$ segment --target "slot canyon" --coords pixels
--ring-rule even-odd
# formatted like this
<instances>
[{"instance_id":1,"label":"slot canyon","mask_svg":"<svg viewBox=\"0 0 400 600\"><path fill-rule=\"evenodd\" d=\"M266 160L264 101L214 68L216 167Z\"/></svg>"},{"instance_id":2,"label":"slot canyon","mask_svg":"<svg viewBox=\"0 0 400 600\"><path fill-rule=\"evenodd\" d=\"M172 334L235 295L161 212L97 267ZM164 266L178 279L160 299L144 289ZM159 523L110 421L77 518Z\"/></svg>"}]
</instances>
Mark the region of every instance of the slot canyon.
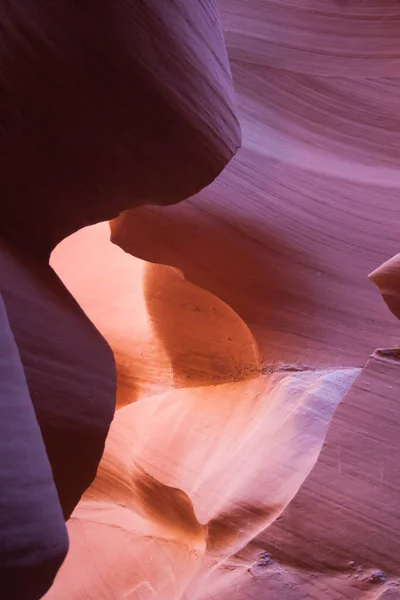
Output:
<instances>
[{"instance_id":1,"label":"slot canyon","mask_svg":"<svg viewBox=\"0 0 400 600\"><path fill-rule=\"evenodd\" d=\"M391 0L0 0L0 588L2 600L400 600L400 59L400 2Z\"/></svg>"}]
</instances>

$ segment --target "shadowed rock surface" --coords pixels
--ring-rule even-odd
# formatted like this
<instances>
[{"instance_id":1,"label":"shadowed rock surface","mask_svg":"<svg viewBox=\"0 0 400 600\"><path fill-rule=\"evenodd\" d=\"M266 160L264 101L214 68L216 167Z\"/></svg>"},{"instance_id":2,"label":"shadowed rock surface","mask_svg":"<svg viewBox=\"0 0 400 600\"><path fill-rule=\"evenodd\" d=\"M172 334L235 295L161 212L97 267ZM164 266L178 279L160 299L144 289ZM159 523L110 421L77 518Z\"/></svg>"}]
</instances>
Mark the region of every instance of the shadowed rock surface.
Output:
<instances>
[{"instance_id":1,"label":"shadowed rock surface","mask_svg":"<svg viewBox=\"0 0 400 600\"><path fill-rule=\"evenodd\" d=\"M45 600L244 600L391 600L399 598L399 461L400 415L398 408L398 273L400 106L400 7L395 1L273 0L220 0L222 30L212 1L139 2L58 3L0 4L3 18L5 147L1 225L8 240L0 275L6 273L6 307L66 515L84 491L69 520L70 552ZM83 444L71 464L74 447L56 457L54 437L69 439L68 422L87 439L97 430L95 454L84 467L82 455L91 456ZM113 358L103 336L116 359L117 409L94 482L95 472L111 417L114 398ZM243 140L242 149L222 172L240 142L229 69L233 74ZM62 413L62 429L49 415L50 406ZM51 263L71 297L46 263L52 248ZM57 567L46 573L49 587ZM369 274L394 314L390 314ZM45 321L55 335L44 334ZM21 212L22 198L31 200Z\"/></svg>"},{"instance_id":2,"label":"shadowed rock surface","mask_svg":"<svg viewBox=\"0 0 400 600\"><path fill-rule=\"evenodd\" d=\"M329 0L221 0L221 17L236 90L243 138L242 149L213 184L185 202L171 207L145 206L126 211L111 222L112 246L104 223L81 231L65 240L53 253L52 264L114 350L122 399L109 440L112 461L105 456L101 504L84 497L69 523L73 548L48 598L82 600L85 594L178 600L343 600L373 600L399 597L397 550L399 515L396 499L400 481L396 465L400 427L395 366L369 356L378 347L380 358L398 355L398 325L367 275L398 252L399 196L399 6L397 2L337 2ZM183 491L192 503L197 522L207 528L205 545L177 533L173 514L161 533L150 504L146 518L131 479L132 503L121 502L121 485L126 492L126 473L133 473L132 460L159 483ZM70 587L67 582L83 558L95 555L95 566ZM78 270L71 268L84 250L89 261ZM359 377L348 382L349 389L338 384L350 372ZM385 281L394 291L396 279ZM89 494L99 493L95 483ZM107 543L107 556L99 555Z\"/></svg>"},{"instance_id":3,"label":"shadowed rock surface","mask_svg":"<svg viewBox=\"0 0 400 600\"><path fill-rule=\"evenodd\" d=\"M0 429L0 524L1 534L0 557L0 588L4 598L12 600L23 598L39 599L44 594L65 557L68 549L68 537L42 435L36 419L18 350L9 323L6 309L0 296L0 320L1 334L0 357L0 406L1 410Z\"/></svg>"},{"instance_id":4,"label":"shadowed rock surface","mask_svg":"<svg viewBox=\"0 0 400 600\"><path fill-rule=\"evenodd\" d=\"M61 515L68 519L83 494L94 479L115 408L116 378L114 359L111 349L48 264L51 251L63 238L85 226L117 216L121 210L145 203L172 204L198 192L216 178L242 143L235 111L231 76L215 0L166 1L159 4L145 0L92 3L0 0L1 113L0 160L0 287L19 359L18 371L3 397L0 418L6 434L0 471L2 512L0 597L6 600L36 600L48 590L67 550L67 538ZM7 360L13 361L6 330L1 340ZM16 411L28 412L16 423ZM9 406L15 393L13 413Z\"/></svg>"}]
</instances>

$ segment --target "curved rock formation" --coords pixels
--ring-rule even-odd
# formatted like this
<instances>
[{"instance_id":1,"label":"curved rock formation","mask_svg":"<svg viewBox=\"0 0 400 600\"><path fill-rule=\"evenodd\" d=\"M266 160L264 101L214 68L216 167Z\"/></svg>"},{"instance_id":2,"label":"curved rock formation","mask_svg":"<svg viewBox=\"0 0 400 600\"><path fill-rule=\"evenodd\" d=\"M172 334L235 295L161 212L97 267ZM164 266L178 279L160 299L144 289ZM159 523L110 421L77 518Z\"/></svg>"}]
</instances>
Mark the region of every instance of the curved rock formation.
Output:
<instances>
[{"instance_id":1,"label":"curved rock formation","mask_svg":"<svg viewBox=\"0 0 400 600\"><path fill-rule=\"evenodd\" d=\"M93 480L104 449L104 444L115 410L115 369L113 356L107 344L50 267L17 251L9 244L2 242L0 257L1 289L9 320L19 352L31 398L46 447L64 516L68 518L85 490Z\"/></svg>"},{"instance_id":2,"label":"curved rock formation","mask_svg":"<svg viewBox=\"0 0 400 600\"><path fill-rule=\"evenodd\" d=\"M217 12L215 0L166 1L156 5L146 0L123 2L99 2L88 5L65 0L55 3L38 1L9 3L1 2L2 88L0 107L3 121L1 178L3 190L0 217L2 234L29 248L31 253L48 255L53 247L66 236L84 226L116 216L122 209L149 202L164 204L179 201L199 191L219 174L240 145L240 129L235 114L230 72Z\"/></svg>"},{"instance_id":3,"label":"curved rock formation","mask_svg":"<svg viewBox=\"0 0 400 600\"><path fill-rule=\"evenodd\" d=\"M400 318L400 254L396 254L396 255L384 263L379 267L369 274L370 280L377 285L384 299L392 313L397 317Z\"/></svg>"},{"instance_id":4,"label":"curved rock formation","mask_svg":"<svg viewBox=\"0 0 400 600\"><path fill-rule=\"evenodd\" d=\"M336 404L358 373L357 369L340 371L285 374L272 377L264 375L249 381L176 390L142 399L117 411L97 478L76 509L68 525L71 538L71 550L54 586L46 598L79 600L86 594L102 594L107 585L106 597L152 597L170 599L184 597L197 598L202 590L207 598L215 572L280 514L296 492L300 483L313 466ZM74 578L78 563L91 555L90 563ZM108 551L100 550L105 543Z\"/></svg>"},{"instance_id":5,"label":"curved rock formation","mask_svg":"<svg viewBox=\"0 0 400 600\"><path fill-rule=\"evenodd\" d=\"M152 262L173 265L183 272L186 279L212 292L239 313L254 334L262 354L286 360L299 360L314 365L363 365L374 348L397 343L392 320L364 276L398 250L397 225L400 220L398 154L400 145L399 82L400 51L397 44L399 5L390 1L379 3L320 0L229 0L221 2L221 15L234 79L243 134L243 148L214 184L190 200L172 208L146 207L124 213L112 223L112 240L133 255Z\"/></svg>"},{"instance_id":6,"label":"curved rock formation","mask_svg":"<svg viewBox=\"0 0 400 600\"><path fill-rule=\"evenodd\" d=\"M48 590L51 574L55 574L65 557L68 547L68 538L46 450L31 402L23 368L9 323L6 309L0 295L0 321L1 333L0 356L0 406L1 410L0 429L0 522L1 534L0 557L0 589L4 598L39 598Z\"/></svg>"},{"instance_id":7,"label":"curved rock formation","mask_svg":"<svg viewBox=\"0 0 400 600\"><path fill-rule=\"evenodd\" d=\"M321 599L325 588L335 598L350 592L357 599L378 589L396 574L396 530L380 539L379 559L373 541L380 528L379 520L372 516L390 493L385 482L396 480L397 418L387 392L383 407L375 400L385 384L378 378L371 389L369 368L365 370L333 418L326 443L314 470L298 492L302 482L315 462L337 401L357 374L357 370L335 370L325 375L298 363L257 362L252 377L243 371L237 382L215 385L213 370L196 360L195 348L202 338L209 340L209 360L213 355L213 343L224 344L224 337L215 328L209 300L203 290L193 303L193 285L183 281L178 293L174 294L176 275L167 267L157 266L158 276L151 287L145 271L154 272L154 266L137 261L108 242L106 223L82 231L65 241L53 254L52 260L81 304L111 344L116 357L130 356L123 369L139 376L124 381L124 408L118 410L99 475L69 521L72 550L48 598L82 598L86 590L100 594L106 584L109 596L119 596L177 598L242 597L243 591L260 598L298 597L308 585ZM187 538L190 529L176 527L185 514L187 498L193 501L195 536ZM174 344L184 338L195 353L173 364ZM192 389L182 376L185 365L193 377L193 365L203 365L202 380ZM388 414L392 414L393 439L389 451L392 460L386 462L385 424ZM84 556L91 556L93 563L71 586L71 576ZM140 492L141 469L150 475L154 496ZM152 318L154 304L172 331L168 337ZM69 266L84 252L88 258L85 267L77 273ZM165 356L165 376L157 371L157 357ZM377 442L369 461L370 434ZM204 313L202 331L197 330L198 313ZM232 334L232 345L240 350L242 342ZM343 537L343 528L353 528L354 536ZM312 572L311 581L299 570L299 566ZM169 489L177 490L178 511ZM261 582L266 580L266 596L260 595ZM353 524L354 505L361 520ZM97 551L107 541L107 554ZM102 572L104 580L97 582L97 572ZM390 394L396 395L396 386L390 386ZM321 528L321 523L330 523L328 530ZM144 355L148 370L141 368ZM312 452L311 435L317 444ZM368 400L368 413L361 405ZM324 501L329 480L329 498Z\"/></svg>"},{"instance_id":8,"label":"curved rock formation","mask_svg":"<svg viewBox=\"0 0 400 600\"><path fill-rule=\"evenodd\" d=\"M8 412L12 396L3 401L4 425L7 430L3 461L21 442L15 437L26 430L26 447L32 447L32 458L17 455L0 469L5 520L11 518L0 539L1 567L0 596L12 600L38 599L48 589L65 554L67 542L59 514L68 519L81 496L94 479L115 408L115 364L110 348L47 263L51 252L64 237L86 225L115 217L121 210L145 203L169 204L180 201L212 182L240 146L240 129L235 113L231 76L215 1L117 2L78 3L68 0L56 2L0 0L1 93L0 106L2 132L0 144L0 286L10 325L21 359L15 385L15 409L26 410L28 423L15 424L16 415ZM3 342L7 357L10 351L6 329ZM32 487L32 496L20 490L21 486ZM29 391L19 390L25 376ZM44 509L49 519L44 532Z\"/></svg>"},{"instance_id":9,"label":"curved rock formation","mask_svg":"<svg viewBox=\"0 0 400 600\"><path fill-rule=\"evenodd\" d=\"M50 264L113 350L117 372L117 409L97 475L68 520L71 550L46 598L61 600L105 599L216 600L397 599L400 589L398 492L400 488L397 325L366 276L396 252L400 219L398 159L399 135L399 5L391 1L354 3L336 0L221 0L222 22L238 98L244 148L211 186L181 204L169 207L137 205L149 202L169 204L197 191L219 173L239 142L227 64L213 2L134 3L98 3L88 17L87 8L65 2L45 13L53 32L64 32L55 60L61 79L45 98L55 100L66 82L74 101L71 113L68 95L58 101L68 127L54 141L55 157L73 146L75 151L39 187L44 208L49 197L43 192L60 186L60 208L49 213L54 226L47 229L32 206L27 213L32 225L24 243L44 258L58 240L81 226L111 218L111 244L107 223L97 223L63 240L53 252ZM19 22L12 60L25 55L28 41L34 39L41 60L47 38L32 38L30 12L6 5L7 24ZM397 257L370 274L393 312L397 315ZM88 38L103 59L102 76L119 65L108 89L100 78L79 76L92 57ZM55 119L37 147L27 182L36 182L36 165L53 159L48 142L61 123ZM15 175L19 157L33 156L32 146L13 145L6 181L16 190L25 188ZM88 355L85 338L77 355L96 383L108 370ZM23 86L35 83L34 101L44 97L47 61L40 70L28 70ZM11 207L4 225L14 240L26 226ZM14 331L26 373L34 373L33 352L24 363L24 326ZM83 316L75 304L57 318L68 329ZM149 95L138 97L128 80L133 72ZM129 36L135 27L154 27L157 36ZM70 24L82 35L76 45L69 42ZM75 366L71 345L63 362ZM94 201L93 182L104 192ZM43 277L36 268L23 277ZM133 142L128 136L134 126L139 133ZM155 149L151 144L161 132L164 136ZM99 336L93 347L106 349ZM72 75L81 87L71 90Z\"/></svg>"},{"instance_id":10,"label":"curved rock formation","mask_svg":"<svg viewBox=\"0 0 400 600\"><path fill-rule=\"evenodd\" d=\"M396 465L400 424L396 406L397 372L394 348L398 339L396 324L366 276L396 251L399 219L397 157L399 144L398 5L391 2L358 4L320 0L285 1L221 1L222 21L236 88L243 136L243 148L212 186L182 204L166 208L152 206L126 211L111 222L111 237L126 253L107 243L105 225L97 225L65 240L53 253L52 264L112 347L123 392L98 479L86 494L69 523L73 548L48 598L83 598L85 594L139 598L218 600L251 598L265 600L398 598L398 490L400 479ZM180 490L185 509L194 508L193 537L176 527L173 501L162 494L166 518L161 526L155 500L147 496L146 511L135 485L138 468L167 489ZM93 561L72 587L68 579L84 556ZM348 373L351 387L334 410L346 387L336 388L336 378ZM91 248L86 265L77 274L70 265ZM391 275L377 285L392 291L396 288ZM209 306L220 309L218 328ZM384 348L369 360L375 347ZM334 397L330 411L324 402ZM351 385L358 368L365 367Z\"/></svg>"}]
</instances>

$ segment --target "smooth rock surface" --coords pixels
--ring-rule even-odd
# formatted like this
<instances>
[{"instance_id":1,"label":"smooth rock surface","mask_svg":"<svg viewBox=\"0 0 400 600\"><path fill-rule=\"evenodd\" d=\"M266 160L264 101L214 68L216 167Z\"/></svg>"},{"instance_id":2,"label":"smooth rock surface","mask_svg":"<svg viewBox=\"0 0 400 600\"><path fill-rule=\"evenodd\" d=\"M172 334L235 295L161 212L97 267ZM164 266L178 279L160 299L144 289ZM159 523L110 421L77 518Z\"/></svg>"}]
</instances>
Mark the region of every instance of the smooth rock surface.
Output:
<instances>
[{"instance_id":1,"label":"smooth rock surface","mask_svg":"<svg viewBox=\"0 0 400 600\"><path fill-rule=\"evenodd\" d=\"M114 359L110 348L86 316L51 268L19 252L12 245L2 242L0 256L0 286L10 325L17 345L30 395L46 448L64 515L68 518L83 493L93 480L102 455L108 430L114 414L116 381Z\"/></svg>"},{"instance_id":2,"label":"smooth rock surface","mask_svg":"<svg viewBox=\"0 0 400 600\"><path fill-rule=\"evenodd\" d=\"M0 295L0 322L1 334L0 357L0 525L1 534L0 555L0 587L2 598L9 600L18 600L25 598L31 600L39 600L51 585L55 575L67 553L68 547L68 537L50 465L30 397L23 368L9 323L5 306Z\"/></svg>"},{"instance_id":3,"label":"smooth rock surface","mask_svg":"<svg viewBox=\"0 0 400 600\"><path fill-rule=\"evenodd\" d=\"M399 597L399 491L398 324L366 276L398 252L399 206L400 7L393 0L355 2L327 0L221 0L220 9L236 89L244 147L212 186L182 204L167 208L152 206L126 211L111 222L111 245L105 223L81 231L61 243L52 254L52 266L113 349L118 371L117 410L98 475L69 520L71 552L47 598L62 600L102 599L215 600L391 599ZM157 161L142 172L148 187L137 188L126 143L120 115L136 118L128 88L116 86L111 99L122 98L99 131L96 110L83 126L95 148L83 145L76 158L91 158L102 167L103 152L111 152L113 171L96 169L107 198L86 209L64 174L65 195L78 209L43 246L47 248L81 225L105 218L115 191L121 192L114 216L125 207L125 185L135 190L135 198L168 202L194 192L220 172L208 170L208 137L185 136L188 169L169 170L175 155L165 138L166 174ZM177 41L197 39L193 30L207 21L208 2L188 3L202 11L194 28L187 26L182 12L172 24ZM387 300L398 289L397 270L391 262L371 276ZM181 131L172 105L155 116L154 125L173 137ZM101 116L109 109L89 80L84 88ZM103 40L108 49L124 20L117 10ZM237 137L234 121L227 146L233 153ZM200 179L194 177L195 164L201 153L203 168ZM194 110L204 96L193 85ZM191 61L182 63L183 74L193 74ZM163 63L155 52L153 64L162 69ZM230 77L223 58L223 78Z\"/></svg>"},{"instance_id":4,"label":"smooth rock surface","mask_svg":"<svg viewBox=\"0 0 400 600\"><path fill-rule=\"evenodd\" d=\"M236 117L231 76L215 0L171 0L155 3L149 0L85 3L77 3L70 0L17 2L2 0L0 4L2 63L2 91L0 98L2 121L0 182L2 193L0 212L0 233L37 255L48 256L53 247L66 236L84 226L116 216L121 210L145 203L167 204L180 201L211 183L229 161L241 143L240 128Z\"/></svg>"},{"instance_id":5,"label":"smooth rock surface","mask_svg":"<svg viewBox=\"0 0 400 600\"><path fill-rule=\"evenodd\" d=\"M392 313L400 319L400 254L396 254L396 255L384 263L379 267L369 274L370 280L377 285L384 299Z\"/></svg>"},{"instance_id":6,"label":"smooth rock surface","mask_svg":"<svg viewBox=\"0 0 400 600\"><path fill-rule=\"evenodd\" d=\"M171 204L195 193L213 181L241 145L241 133L236 115L231 75L215 0L170 0L156 4L147 0L81 3L72 0L15 2L0 0L0 43L1 65L0 100L1 127L0 146L0 286L15 342L21 359L14 387L2 403L0 419L6 431L0 473L3 528L0 543L1 564L0 597L6 600L38 598L49 588L68 547L64 524L56 519L63 513L67 520L81 496L94 479L115 407L115 364L110 348L48 265L50 252L64 237L86 225L115 217L121 210L145 203ZM9 352L8 329L0 339L1 351ZM43 530L43 511L49 516L47 530ZM27 412L16 424L16 412ZM127 373L129 391L134 377ZM32 457L20 456L29 449ZM251 337L244 325L244 338ZM29 391L21 390L26 380Z\"/></svg>"},{"instance_id":7,"label":"smooth rock surface","mask_svg":"<svg viewBox=\"0 0 400 600\"><path fill-rule=\"evenodd\" d=\"M234 384L176 390L142 399L117 411L97 477L68 522L71 541L71 551L46 599L79 600L87 594L106 598L147 595L168 599L181 597L198 598L209 590L215 571L280 514L312 467L319 452L330 418L340 398L357 375L358 369L339 371L286 374L272 377L264 376ZM91 559L83 571L77 566L90 555Z\"/></svg>"},{"instance_id":8,"label":"smooth rock surface","mask_svg":"<svg viewBox=\"0 0 400 600\"><path fill-rule=\"evenodd\" d=\"M260 536L257 541L280 562L299 565L312 572L351 572L354 584L364 582L374 589L400 578L400 553L398 532L400 521L398 510L400 487L400 450L398 434L400 423L400 411L398 400L400 373L400 365L397 350L383 349L375 352L335 413L316 466L280 520Z\"/></svg>"},{"instance_id":9,"label":"smooth rock surface","mask_svg":"<svg viewBox=\"0 0 400 600\"><path fill-rule=\"evenodd\" d=\"M399 206L399 53L400 10L397 2L338 2L327 0L221 0L221 16L234 78L244 147L211 187L175 207L142 207L125 212L111 222L111 240L128 253L123 256L107 245L103 224L81 232L64 241L53 254L52 264L113 348L124 391L100 474L69 522L73 549L48 598L121 597L185 600L283 600L398 599L399 513L396 500L400 479L397 464L400 430L396 401L398 388L397 363L398 325L367 278L369 273L398 252ZM284 436L279 424L291 402L302 407L295 390L270 395L265 382L278 378L314 377L320 369L335 372L365 367L323 427L321 413L307 412L316 419L296 420L296 409L288 417ZM178 490L187 511L192 502L191 539L176 525L175 502L165 499L163 516L169 521L168 542L156 500L138 493L132 455L143 470L160 483ZM213 385L214 357L238 357L245 341L227 333L234 347L226 345L225 331L242 321L239 331L250 335L257 350L255 373ZM223 330L216 327L210 307L218 301L224 302L224 315L236 313ZM95 562L72 587L67 581L82 558L95 555ZM88 263L75 272L68 263L89 245L92 249ZM309 436L319 430L319 443L303 455ZM385 289L397 290L397 274L392 270ZM184 384L185 367L197 384ZM369 359L375 348L390 348ZM114 535L103 559L100 551ZM94 574L100 570L105 578L100 583ZM207 527L204 540L197 524ZM99 296L110 276L107 293Z\"/></svg>"}]
</instances>

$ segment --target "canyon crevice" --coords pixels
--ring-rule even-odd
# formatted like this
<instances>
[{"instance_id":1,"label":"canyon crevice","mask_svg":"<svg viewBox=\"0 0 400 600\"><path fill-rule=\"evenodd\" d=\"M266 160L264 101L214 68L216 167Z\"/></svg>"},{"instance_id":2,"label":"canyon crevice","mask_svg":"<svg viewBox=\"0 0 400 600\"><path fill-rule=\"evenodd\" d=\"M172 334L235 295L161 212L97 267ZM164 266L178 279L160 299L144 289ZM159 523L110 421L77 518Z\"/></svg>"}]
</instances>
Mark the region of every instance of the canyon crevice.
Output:
<instances>
[{"instance_id":1,"label":"canyon crevice","mask_svg":"<svg viewBox=\"0 0 400 600\"><path fill-rule=\"evenodd\" d=\"M88 3L0 1L1 112L0 211L0 410L0 597L9 600L244 600L367 600L400 598L400 448L399 367L400 267L398 235L400 220L398 156L400 152L400 6L392 0L353 3L345 0L147 0Z\"/></svg>"}]
</instances>

